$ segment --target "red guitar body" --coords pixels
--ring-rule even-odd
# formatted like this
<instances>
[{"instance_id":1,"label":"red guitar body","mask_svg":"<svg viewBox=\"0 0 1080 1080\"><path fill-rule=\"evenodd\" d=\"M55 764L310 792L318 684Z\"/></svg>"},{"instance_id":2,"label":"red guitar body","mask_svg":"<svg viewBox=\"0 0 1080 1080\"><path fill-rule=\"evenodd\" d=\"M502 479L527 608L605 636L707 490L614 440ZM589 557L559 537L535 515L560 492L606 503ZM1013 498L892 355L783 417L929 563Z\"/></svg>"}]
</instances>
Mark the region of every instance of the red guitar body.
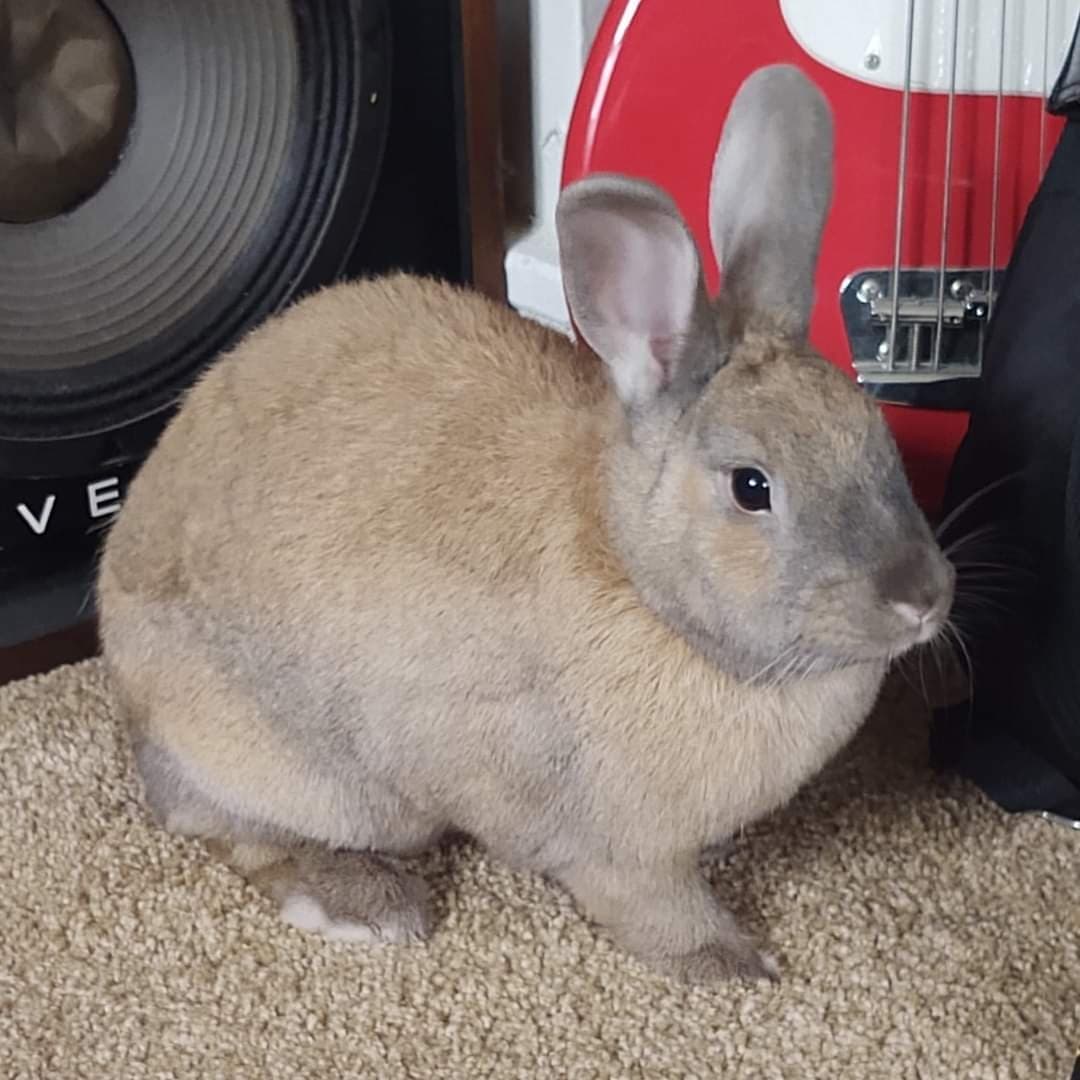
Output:
<instances>
[{"instance_id":1,"label":"red guitar body","mask_svg":"<svg viewBox=\"0 0 1080 1080\"><path fill-rule=\"evenodd\" d=\"M744 79L760 66L785 61L799 66L822 88L834 110L836 151L835 194L821 249L811 339L824 356L856 377L839 299L842 285L856 270L893 265L903 93L866 84L821 64L804 51L788 29L777 0L741 4L704 0L613 0L594 42L577 98L564 157L563 184L597 171L617 171L653 180L675 197L698 241L711 289L718 285L718 271L710 248L706 212L711 165L729 104ZM989 266L997 100L996 94L955 96L947 257L949 267ZM913 91L910 101L905 223L901 236L901 264L912 267L934 267L940 263L948 97ZM1059 130L1045 115L1040 98L1016 95L1002 98L995 264L1003 268ZM940 502L949 466L966 428L967 414L960 410L882 405L899 444L919 501L932 514Z\"/></svg>"}]
</instances>

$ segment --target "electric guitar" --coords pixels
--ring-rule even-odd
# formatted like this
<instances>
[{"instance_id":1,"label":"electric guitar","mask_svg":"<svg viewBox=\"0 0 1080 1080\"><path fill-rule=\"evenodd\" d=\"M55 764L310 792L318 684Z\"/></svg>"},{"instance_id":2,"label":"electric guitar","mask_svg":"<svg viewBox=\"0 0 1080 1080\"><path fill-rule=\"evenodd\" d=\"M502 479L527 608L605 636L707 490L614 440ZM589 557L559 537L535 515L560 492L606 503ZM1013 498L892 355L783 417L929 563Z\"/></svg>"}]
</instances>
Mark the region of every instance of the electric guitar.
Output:
<instances>
[{"instance_id":1,"label":"electric guitar","mask_svg":"<svg viewBox=\"0 0 1080 1080\"><path fill-rule=\"evenodd\" d=\"M745 77L766 63L794 62L821 86L835 111L836 169L832 210L822 239L811 338L825 356L848 371L882 404L905 459L918 499L931 513L938 507L951 461L963 433L981 365L986 326L1028 203L1035 194L1061 125L1042 107L1067 51L1080 9L1078 0L674 0L613 0L593 42L568 132L562 178L564 185L592 171L620 171L653 180L675 197L700 245L711 289L719 277L708 240L707 197L712 160L729 104Z\"/></svg>"}]
</instances>

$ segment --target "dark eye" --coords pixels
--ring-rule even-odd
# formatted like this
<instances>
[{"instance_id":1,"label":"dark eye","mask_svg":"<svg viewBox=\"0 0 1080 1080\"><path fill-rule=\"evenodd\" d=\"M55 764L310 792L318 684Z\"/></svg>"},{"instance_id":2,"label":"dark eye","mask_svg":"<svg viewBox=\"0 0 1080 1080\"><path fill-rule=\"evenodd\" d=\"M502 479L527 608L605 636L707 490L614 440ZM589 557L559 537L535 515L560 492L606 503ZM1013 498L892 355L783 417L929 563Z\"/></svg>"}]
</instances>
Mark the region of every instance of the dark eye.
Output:
<instances>
[{"instance_id":1,"label":"dark eye","mask_svg":"<svg viewBox=\"0 0 1080 1080\"><path fill-rule=\"evenodd\" d=\"M767 476L759 469L748 467L734 469L732 476L732 492L737 505L746 512L756 513L769 511L771 507L770 485Z\"/></svg>"}]
</instances>

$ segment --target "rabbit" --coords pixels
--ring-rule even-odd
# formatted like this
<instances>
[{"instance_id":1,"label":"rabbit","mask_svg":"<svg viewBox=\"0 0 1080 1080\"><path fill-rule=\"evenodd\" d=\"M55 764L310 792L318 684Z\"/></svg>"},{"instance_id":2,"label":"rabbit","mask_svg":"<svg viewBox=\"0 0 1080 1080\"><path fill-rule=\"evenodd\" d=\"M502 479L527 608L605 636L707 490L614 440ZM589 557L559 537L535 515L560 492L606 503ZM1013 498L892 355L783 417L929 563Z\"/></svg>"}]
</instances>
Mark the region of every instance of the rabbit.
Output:
<instances>
[{"instance_id":1,"label":"rabbit","mask_svg":"<svg viewBox=\"0 0 1080 1080\"><path fill-rule=\"evenodd\" d=\"M104 545L97 584L102 649L151 814L168 831L198 838L273 900L287 924L337 940L410 943L432 932L430 896L408 860L450 836L467 835L507 866L553 880L621 951L675 981L778 978L779 966L720 904L704 873L701 854L782 805L848 741L872 708L891 660L942 631L955 578L914 498L881 411L844 373L814 353L807 340L817 250L832 194L832 118L822 92L794 66L761 68L741 86L724 124L710 185L710 232L724 275L716 301L708 300L697 247L672 198L646 180L596 173L566 187L556 208L563 282L578 341L462 287L401 273L329 286L264 322L199 377L134 480Z\"/></svg>"}]
</instances>

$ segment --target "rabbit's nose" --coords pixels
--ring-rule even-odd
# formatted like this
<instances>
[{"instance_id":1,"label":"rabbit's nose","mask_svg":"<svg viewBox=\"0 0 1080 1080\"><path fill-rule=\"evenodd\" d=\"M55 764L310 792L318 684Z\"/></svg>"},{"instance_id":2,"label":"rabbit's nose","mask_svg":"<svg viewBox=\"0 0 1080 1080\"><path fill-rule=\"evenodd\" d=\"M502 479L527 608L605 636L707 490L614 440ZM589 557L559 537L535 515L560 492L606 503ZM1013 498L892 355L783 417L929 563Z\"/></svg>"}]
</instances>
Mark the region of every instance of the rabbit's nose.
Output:
<instances>
[{"instance_id":1,"label":"rabbit's nose","mask_svg":"<svg viewBox=\"0 0 1080 1080\"><path fill-rule=\"evenodd\" d=\"M939 605L925 606L921 607L903 602L893 603L893 609L910 629L916 632L916 643L926 642L936 635L942 624L944 612Z\"/></svg>"},{"instance_id":2,"label":"rabbit's nose","mask_svg":"<svg viewBox=\"0 0 1080 1080\"><path fill-rule=\"evenodd\" d=\"M936 549L928 545L921 544L913 546L878 573L876 584L881 597L911 629L918 631L921 641L933 636L947 615L952 603L955 575L953 568Z\"/></svg>"},{"instance_id":3,"label":"rabbit's nose","mask_svg":"<svg viewBox=\"0 0 1080 1080\"><path fill-rule=\"evenodd\" d=\"M921 606L901 601L893 603L893 609L903 620L914 628L918 628L931 618L935 610L934 605L925 605Z\"/></svg>"}]
</instances>

